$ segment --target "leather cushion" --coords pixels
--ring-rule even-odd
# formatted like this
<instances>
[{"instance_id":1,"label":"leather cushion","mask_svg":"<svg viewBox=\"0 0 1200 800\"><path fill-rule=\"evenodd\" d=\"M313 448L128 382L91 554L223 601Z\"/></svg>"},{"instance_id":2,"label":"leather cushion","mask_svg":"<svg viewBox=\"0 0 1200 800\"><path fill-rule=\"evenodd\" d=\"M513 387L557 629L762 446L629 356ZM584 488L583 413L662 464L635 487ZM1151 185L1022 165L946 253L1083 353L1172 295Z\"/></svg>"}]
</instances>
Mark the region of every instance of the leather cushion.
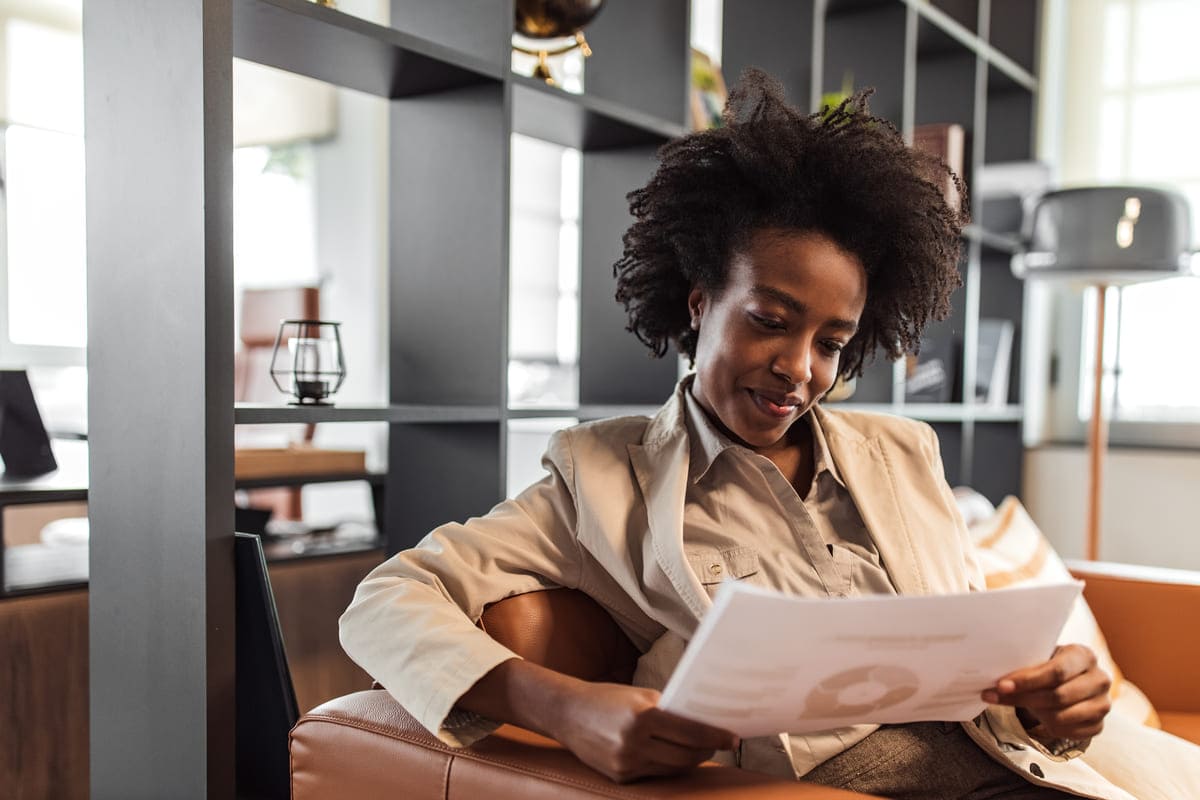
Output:
<instances>
[{"instance_id":1,"label":"leather cushion","mask_svg":"<svg viewBox=\"0 0 1200 800\"><path fill-rule=\"evenodd\" d=\"M560 672L589 681L631 683L639 652L606 611L586 594L573 589L551 589L520 594L490 605L482 614L481 627L496 640L527 660Z\"/></svg>"},{"instance_id":2,"label":"leather cushion","mask_svg":"<svg viewBox=\"0 0 1200 800\"><path fill-rule=\"evenodd\" d=\"M710 800L752 797L756 800L819 800L865 796L710 764L675 778L617 785L593 771L554 741L511 726L503 726L493 735L471 747L455 750L429 734L384 691L370 690L338 698L307 713L291 732L292 799L313 800L338 797L393 798L472 800L483 797L561 800L588 798L621 798L632 800L702 796Z\"/></svg>"}]
</instances>

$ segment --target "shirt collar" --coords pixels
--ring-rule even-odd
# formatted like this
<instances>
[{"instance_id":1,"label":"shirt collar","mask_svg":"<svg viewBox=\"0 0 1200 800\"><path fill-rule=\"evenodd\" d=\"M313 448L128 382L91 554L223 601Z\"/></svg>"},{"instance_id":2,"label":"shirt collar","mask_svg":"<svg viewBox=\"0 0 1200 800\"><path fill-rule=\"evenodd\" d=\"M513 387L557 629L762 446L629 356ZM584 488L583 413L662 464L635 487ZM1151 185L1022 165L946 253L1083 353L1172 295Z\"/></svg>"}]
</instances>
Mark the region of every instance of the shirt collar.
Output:
<instances>
[{"instance_id":1,"label":"shirt collar","mask_svg":"<svg viewBox=\"0 0 1200 800\"><path fill-rule=\"evenodd\" d=\"M694 484L701 480L721 454L731 448L747 449L731 439L714 424L692 393L693 376L688 376L683 391L688 432L691 438L690 448L689 481ZM830 454L824 432L816 415L809 411L802 419L810 426L813 433L814 465L814 479L823 472L828 472L841 486L845 485Z\"/></svg>"}]
</instances>

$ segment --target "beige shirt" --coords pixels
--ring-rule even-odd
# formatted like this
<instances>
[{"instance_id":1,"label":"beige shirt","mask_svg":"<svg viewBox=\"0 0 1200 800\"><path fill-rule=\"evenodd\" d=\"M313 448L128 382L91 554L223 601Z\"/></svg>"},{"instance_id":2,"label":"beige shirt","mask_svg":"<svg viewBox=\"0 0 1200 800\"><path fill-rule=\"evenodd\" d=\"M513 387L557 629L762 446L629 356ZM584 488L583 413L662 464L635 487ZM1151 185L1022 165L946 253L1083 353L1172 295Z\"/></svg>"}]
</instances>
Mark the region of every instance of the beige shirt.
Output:
<instances>
[{"instance_id":1,"label":"beige shirt","mask_svg":"<svg viewBox=\"0 0 1200 800\"><path fill-rule=\"evenodd\" d=\"M798 424L809 424L813 433L814 477L803 499L770 459L732 441L713 423L690 391L686 392L686 420L690 441L689 473L684 512L684 546L689 564L711 595L723 580L736 579L800 596L817 598L896 593L875 544L829 454L824 433L814 414L807 414ZM879 726L865 724L843 727L819 734L787 736L788 754L797 777L870 735Z\"/></svg>"}]
</instances>

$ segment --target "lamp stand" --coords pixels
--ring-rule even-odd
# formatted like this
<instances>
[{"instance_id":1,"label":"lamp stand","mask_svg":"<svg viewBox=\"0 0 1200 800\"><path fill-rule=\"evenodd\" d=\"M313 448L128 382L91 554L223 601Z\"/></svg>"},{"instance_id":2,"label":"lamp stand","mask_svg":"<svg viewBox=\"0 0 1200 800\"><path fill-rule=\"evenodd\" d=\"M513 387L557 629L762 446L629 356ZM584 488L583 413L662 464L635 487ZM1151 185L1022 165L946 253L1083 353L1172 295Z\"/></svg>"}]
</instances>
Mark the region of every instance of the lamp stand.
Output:
<instances>
[{"instance_id":1,"label":"lamp stand","mask_svg":"<svg viewBox=\"0 0 1200 800\"><path fill-rule=\"evenodd\" d=\"M1104 414L1103 391L1106 295L1108 287L1105 283L1097 285L1096 328L1094 359L1092 412L1089 427L1089 489L1086 525L1086 558L1091 561L1099 560L1100 529L1103 477L1103 460L1107 449L1108 425Z\"/></svg>"}]
</instances>

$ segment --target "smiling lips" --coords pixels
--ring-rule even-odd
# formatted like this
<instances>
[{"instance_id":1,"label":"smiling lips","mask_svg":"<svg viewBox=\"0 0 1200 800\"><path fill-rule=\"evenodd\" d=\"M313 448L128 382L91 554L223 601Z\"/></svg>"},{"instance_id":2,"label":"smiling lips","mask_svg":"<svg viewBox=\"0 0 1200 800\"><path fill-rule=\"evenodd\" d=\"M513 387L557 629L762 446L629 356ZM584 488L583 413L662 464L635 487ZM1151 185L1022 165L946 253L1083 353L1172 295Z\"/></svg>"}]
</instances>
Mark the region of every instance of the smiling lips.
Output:
<instances>
[{"instance_id":1,"label":"smiling lips","mask_svg":"<svg viewBox=\"0 0 1200 800\"><path fill-rule=\"evenodd\" d=\"M801 399L790 395L767 395L754 390L749 390L756 405L763 411L774 418L783 419L793 414L801 403Z\"/></svg>"}]
</instances>

